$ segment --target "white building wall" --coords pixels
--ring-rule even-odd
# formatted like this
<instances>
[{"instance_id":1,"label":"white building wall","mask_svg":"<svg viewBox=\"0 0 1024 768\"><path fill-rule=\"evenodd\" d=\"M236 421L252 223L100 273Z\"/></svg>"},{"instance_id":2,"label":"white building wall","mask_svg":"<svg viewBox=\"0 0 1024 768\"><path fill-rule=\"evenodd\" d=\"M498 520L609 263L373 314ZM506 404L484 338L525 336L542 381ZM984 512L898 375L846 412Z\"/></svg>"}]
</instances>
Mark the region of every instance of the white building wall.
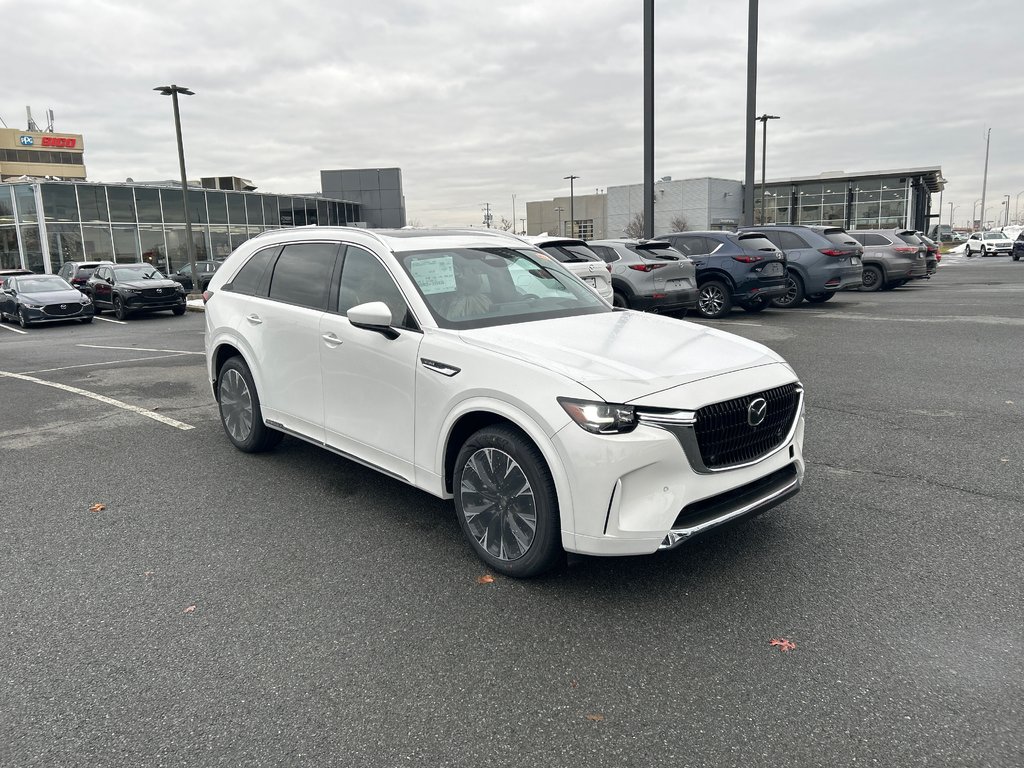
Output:
<instances>
[{"instance_id":1,"label":"white building wall","mask_svg":"<svg viewBox=\"0 0 1024 768\"><path fill-rule=\"evenodd\" d=\"M680 217L685 221L687 229L696 230L736 226L740 220L742 205L742 184L737 181L723 179L701 178L695 179L660 181L655 183L654 228L655 236L674 231L673 222ZM643 183L611 187L607 188L607 237L622 237L626 228L635 215L643 212Z\"/></svg>"}]
</instances>

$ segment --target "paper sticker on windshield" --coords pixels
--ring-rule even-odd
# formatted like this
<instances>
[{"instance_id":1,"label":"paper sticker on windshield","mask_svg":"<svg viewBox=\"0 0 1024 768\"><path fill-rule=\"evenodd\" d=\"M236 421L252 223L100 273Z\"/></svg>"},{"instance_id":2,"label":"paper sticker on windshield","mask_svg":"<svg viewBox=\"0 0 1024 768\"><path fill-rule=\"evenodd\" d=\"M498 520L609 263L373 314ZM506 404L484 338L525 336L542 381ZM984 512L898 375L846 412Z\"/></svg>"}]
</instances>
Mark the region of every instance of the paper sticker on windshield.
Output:
<instances>
[{"instance_id":1,"label":"paper sticker on windshield","mask_svg":"<svg viewBox=\"0 0 1024 768\"><path fill-rule=\"evenodd\" d=\"M418 258L410 261L410 273L424 295L452 292L456 290L455 274L452 255L430 258Z\"/></svg>"}]
</instances>

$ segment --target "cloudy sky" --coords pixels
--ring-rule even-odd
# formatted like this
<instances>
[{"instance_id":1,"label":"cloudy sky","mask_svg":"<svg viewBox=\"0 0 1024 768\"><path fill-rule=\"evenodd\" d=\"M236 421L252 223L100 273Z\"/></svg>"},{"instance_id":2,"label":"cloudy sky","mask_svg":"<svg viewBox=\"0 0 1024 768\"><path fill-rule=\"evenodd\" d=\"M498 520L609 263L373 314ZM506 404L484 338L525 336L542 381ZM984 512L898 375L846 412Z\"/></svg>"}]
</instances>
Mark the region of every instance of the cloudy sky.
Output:
<instances>
[{"instance_id":1,"label":"cloudy sky","mask_svg":"<svg viewBox=\"0 0 1024 768\"><path fill-rule=\"evenodd\" d=\"M252 179L263 192L318 192L320 169L401 166L409 217L426 225L480 225L482 202L491 203L496 219L511 215L513 193L521 217L527 201L568 193L566 174L577 174L579 192L642 181L642 0L340 0L297 3L227 0L150 3L115 0L25 2L0 0L5 63L0 95L0 117L10 127L25 127L25 104L41 124L47 107L55 110L57 130L84 134L89 178L98 181L170 179L178 175L170 100L152 88L174 82L197 91L181 103L188 176L236 175ZM986 203L992 219L1009 193L1011 219L1024 183L1024 5L1014 0L761 0L757 110L782 116L769 126L768 178L939 164L949 182L944 198L944 222L953 201L957 223L965 222L981 193L985 128L993 128ZM747 1L656 0L656 176L743 178Z\"/></svg>"}]
</instances>

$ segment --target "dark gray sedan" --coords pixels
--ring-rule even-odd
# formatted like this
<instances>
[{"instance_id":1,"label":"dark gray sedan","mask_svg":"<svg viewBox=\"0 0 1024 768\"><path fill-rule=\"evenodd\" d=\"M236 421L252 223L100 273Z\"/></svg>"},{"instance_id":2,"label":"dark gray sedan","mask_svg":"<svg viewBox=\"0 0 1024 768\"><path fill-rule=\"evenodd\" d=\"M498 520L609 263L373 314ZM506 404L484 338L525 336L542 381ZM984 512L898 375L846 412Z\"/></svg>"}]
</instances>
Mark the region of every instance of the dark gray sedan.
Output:
<instances>
[{"instance_id":1,"label":"dark gray sedan","mask_svg":"<svg viewBox=\"0 0 1024 768\"><path fill-rule=\"evenodd\" d=\"M94 309L91 299L58 275L32 275L14 277L6 280L0 292L0 322L8 319L17 322L24 328L36 323L78 320L84 323L93 322Z\"/></svg>"}]
</instances>

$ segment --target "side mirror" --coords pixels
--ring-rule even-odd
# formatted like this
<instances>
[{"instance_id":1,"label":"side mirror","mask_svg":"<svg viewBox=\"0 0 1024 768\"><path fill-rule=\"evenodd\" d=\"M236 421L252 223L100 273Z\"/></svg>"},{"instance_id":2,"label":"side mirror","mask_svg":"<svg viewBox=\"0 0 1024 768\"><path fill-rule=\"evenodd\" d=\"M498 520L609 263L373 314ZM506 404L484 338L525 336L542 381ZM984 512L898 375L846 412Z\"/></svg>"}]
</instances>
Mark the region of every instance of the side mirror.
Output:
<instances>
[{"instance_id":1,"label":"side mirror","mask_svg":"<svg viewBox=\"0 0 1024 768\"><path fill-rule=\"evenodd\" d=\"M392 319L391 311L385 303L378 301L358 305L349 309L347 315L349 322L355 327L378 332L390 339L397 339L399 334L392 326Z\"/></svg>"}]
</instances>

